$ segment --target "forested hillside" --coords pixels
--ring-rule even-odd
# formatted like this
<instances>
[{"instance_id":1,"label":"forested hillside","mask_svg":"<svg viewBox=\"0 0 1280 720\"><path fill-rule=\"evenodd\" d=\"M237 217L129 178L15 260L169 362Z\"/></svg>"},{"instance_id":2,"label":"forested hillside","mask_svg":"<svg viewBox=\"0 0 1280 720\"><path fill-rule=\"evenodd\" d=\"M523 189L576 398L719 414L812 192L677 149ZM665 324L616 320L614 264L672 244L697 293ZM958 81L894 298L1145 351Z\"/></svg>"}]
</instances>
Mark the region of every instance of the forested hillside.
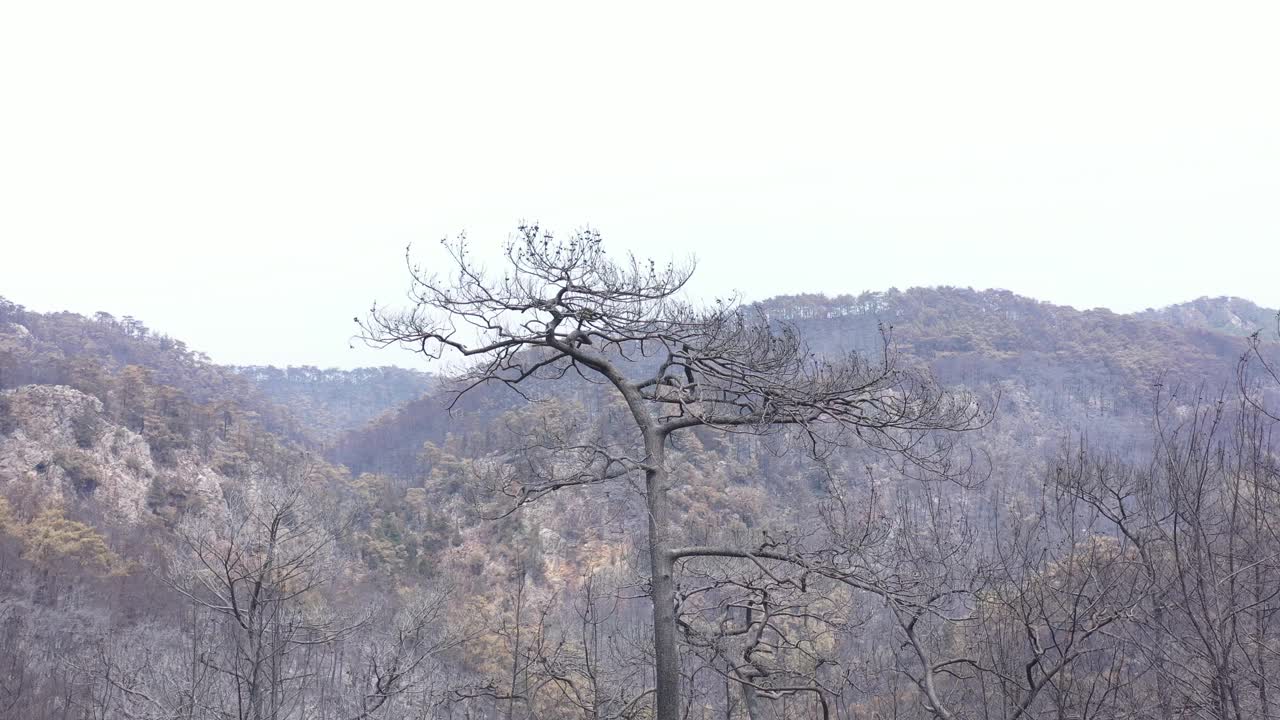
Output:
<instances>
[{"instance_id":1,"label":"forested hillside","mask_svg":"<svg viewBox=\"0 0 1280 720\"><path fill-rule=\"evenodd\" d=\"M431 376L423 372L393 367L363 368L352 370L324 369L309 366L280 368L269 366L242 366L231 369L253 382L254 386L277 404L288 408L293 417L305 418L312 435L330 441L343 432L358 429L383 413L423 396L431 386Z\"/></svg>"},{"instance_id":2,"label":"forested hillside","mask_svg":"<svg viewBox=\"0 0 1280 720\"><path fill-rule=\"evenodd\" d=\"M1276 316L1273 310L1263 308L1243 298L1227 297L1210 298L1203 297L1192 301L1154 310L1147 310L1137 315L1141 318L1158 320L1182 327L1209 329L1230 335L1248 336L1261 332L1269 332L1276 327Z\"/></svg>"},{"instance_id":3,"label":"forested hillside","mask_svg":"<svg viewBox=\"0 0 1280 720\"><path fill-rule=\"evenodd\" d=\"M602 467L591 448L635 446L626 403L581 372L533 376L515 388L494 382L457 397L464 385L411 370L223 367L131 318L34 313L0 301L0 718L649 718L655 711L645 495L632 467L606 483L582 479ZM1253 343L1246 337L1276 315L1234 298L1130 315L1057 306L1003 292L934 288L835 297L783 296L754 305L774 333L793 327L815 366L858 350L872 371L882 359L990 411L937 454L938 433L922 433L909 448L806 429L769 434L697 427L673 440L667 452L680 578L675 585L683 711L689 718L1245 718L1278 716L1272 675L1279 667L1280 481L1272 435L1278 347L1269 328ZM639 374L660 370L657 359L625 348ZM737 556L715 555L715 547L743 548Z\"/></svg>"},{"instance_id":4,"label":"forested hillside","mask_svg":"<svg viewBox=\"0 0 1280 720\"><path fill-rule=\"evenodd\" d=\"M118 319L103 311L90 318L72 313L36 313L0 296L0 390L34 384L71 386L102 401L109 410L133 402L134 424L143 427L141 415L149 410L170 416L171 424L207 423L191 407L213 416L233 409L248 414L266 430L303 444L314 444L359 427L375 417L423 394L431 383L425 373L397 368L329 369L219 366L173 337L151 331L142 321L128 316ZM133 386L145 386L164 408L141 407L152 400L133 396ZM181 435L189 432L185 427L171 429Z\"/></svg>"},{"instance_id":5,"label":"forested hillside","mask_svg":"<svg viewBox=\"0 0 1280 720\"><path fill-rule=\"evenodd\" d=\"M1121 443L1134 428L1147 426L1156 383L1221 391L1234 380L1237 362L1248 345L1240 337L1201 326L1167 322L1149 314L1123 315L1104 310L1082 311L997 291L950 288L918 288L831 298L819 295L778 297L758 304L759 309L775 320L794 325L814 352L831 355L852 350L872 355L883 352L887 337L890 351L907 363L927 366L943 383L964 385L1001 398L1000 426L1013 435L1026 434L1039 442L1086 431ZM408 403L369 426L340 437L330 457L359 471L373 470L403 477L412 477L422 443L441 442L450 434L467 443L476 431L491 437L494 431L488 420L496 411L521 405L522 399L513 393L497 390L464 399L451 415L445 408L453 396L446 392ZM542 390L564 396L563 383ZM569 380L568 385L589 396L592 392ZM1257 309L1259 318L1267 313L1274 323L1275 312Z\"/></svg>"}]
</instances>

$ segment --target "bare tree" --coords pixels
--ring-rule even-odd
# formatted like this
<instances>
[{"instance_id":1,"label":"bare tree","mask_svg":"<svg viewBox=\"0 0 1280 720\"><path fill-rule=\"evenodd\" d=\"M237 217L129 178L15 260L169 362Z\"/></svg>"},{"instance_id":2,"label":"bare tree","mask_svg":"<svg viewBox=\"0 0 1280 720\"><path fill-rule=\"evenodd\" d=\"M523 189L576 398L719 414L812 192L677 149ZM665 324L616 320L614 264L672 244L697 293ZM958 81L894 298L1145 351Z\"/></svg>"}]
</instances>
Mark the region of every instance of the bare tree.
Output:
<instances>
[{"instance_id":1,"label":"bare tree","mask_svg":"<svg viewBox=\"0 0 1280 720\"><path fill-rule=\"evenodd\" d=\"M289 653L296 648L329 644L352 633L366 618L350 620L311 611L305 600L332 579L336 569L331 559L339 528L325 517L309 494L307 466L304 461L281 470L277 483L266 483L232 494L222 512L214 515L190 518L178 528L179 548L166 580L171 587L198 608L212 614L225 630L220 646L199 653L196 661L225 679L233 692L233 717L249 720L278 720L299 707L298 696L305 686L304 675L293 673L287 661ZM388 682L399 682L396 677L381 683L380 695L389 694Z\"/></svg>"},{"instance_id":2,"label":"bare tree","mask_svg":"<svg viewBox=\"0 0 1280 720\"><path fill-rule=\"evenodd\" d=\"M419 696L431 699L432 690L427 686L431 677L440 673L440 654L465 642L470 636L462 630L445 630L443 616L448 596L442 591L432 591L417 597L405 607L367 624L363 633L355 635L349 643L354 646L348 653L359 659L348 658L351 668L346 674L352 687L337 687L327 707L320 709L319 717L341 720L364 720L375 717L385 717L401 699ZM404 714L411 703L400 704L399 712ZM336 656L332 661L335 669L340 661Z\"/></svg>"},{"instance_id":3,"label":"bare tree","mask_svg":"<svg viewBox=\"0 0 1280 720\"><path fill-rule=\"evenodd\" d=\"M641 475L647 518L656 679L656 716L661 720L677 720L681 707L675 568L679 558L718 556L751 560L754 548L697 547L681 549L668 493L680 479L672 476L667 453L673 435L699 426L725 432L766 433L790 427L817 452L853 437L931 472L951 473L950 444L935 432L968 429L982 424L985 416L970 396L945 392L924 375L898 366L888 348L873 361L855 353L827 359L810 353L793 328L728 300L700 309L678 299L694 268L607 256L597 232L583 231L561 240L535 226L523 226L507 246L505 273L491 276L473 260L465 239L444 243L454 264L446 277L428 273L410 261L412 307L402 311L375 308L359 323L363 340L377 346L400 344L433 359L453 354L473 363L461 374L459 395L485 383L501 383L524 394L539 381L575 376L611 387L626 405L635 435L623 442L597 437L564 444L552 441L529 449L529 463L504 477L517 507L564 488L596 484Z\"/></svg>"},{"instance_id":4,"label":"bare tree","mask_svg":"<svg viewBox=\"0 0 1280 720\"><path fill-rule=\"evenodd\" d=\"M917 521L923 532L910 533L898 546L903 559L899 566L930 592L927 598L910 605L891 595L886 602L901 635L901 644L894 651L894 670L906 676L918 690L927 716L947 720L988 716L1009 718L1054 717L1117 717L1117 706L1131 679L1125 672L1136 647L1126 636L1150 587L1149 576L1140 569L1134 546L1079 495L1058 494L1048 485L1041 496L1013 499L1007 517L991 530L992 545L979 546L943 529L948 523Z\"/></svg>"},{"instance_id":5,"label":"bare tree","mask_svg":"<svg viewBox=\"0 0 1280 720\"><path fill-rule=\"evenodd\" d=\"M1152 710L1138 717L1209 717L1221 719L1276 716L1271 680L1277 653L1271 626L1280 607L1280 534L1275 520L1280 501L1273 420L1262 406L1262 397L1247 395L1243 384L1241 396L1209 395L1201 390L1157 387L1153 420L1153 449L1146 463L1127 462L1087 451L1083 445L1059 464L1058 487L1092 508L1118 541L1131 548L1130 560L1143 577L1141 597L1135 598L1133 619L1115 629L1114 636L1145 663L1144 687L1134 699Z\"/></svg>"}]
</instances>

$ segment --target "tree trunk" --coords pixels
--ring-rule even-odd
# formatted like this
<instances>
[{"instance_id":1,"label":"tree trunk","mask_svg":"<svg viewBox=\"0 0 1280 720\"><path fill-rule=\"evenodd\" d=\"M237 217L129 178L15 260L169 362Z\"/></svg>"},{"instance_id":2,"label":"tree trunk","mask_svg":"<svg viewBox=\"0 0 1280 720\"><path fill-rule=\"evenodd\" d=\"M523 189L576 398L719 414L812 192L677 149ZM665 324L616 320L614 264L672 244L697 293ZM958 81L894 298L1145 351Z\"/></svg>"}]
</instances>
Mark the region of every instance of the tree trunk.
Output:
<instances>
[{"instance_id":1,"label":"tree trunk","mask_svg":"<svg viewBox=\"0 0 1280 720\"><path fill-rule=\"evenodd\" d=\"M523 600L526 578L526 573L523 560L519 560L516 565L520 574L517 590L514 613L514 633L511 662L510 691L505 716L506 720L513 720L514 714L514 707L518 690L517 686L519 678L521 643L521 629Z\"/></svg>"},{"instance_id":2,"label":"tree trunk","mask_svg":"<svg viewBox=\"0 0 1280 720\"><path fill-rule=\"evenodd\" d=\"M759 708L759 704L755 688L743 683L741 688L744 706L749 720L759 720L760 716Z\"/></svg>"},{"instance_id":3,"label":"tree trunk","mask_svg":"<svg viewBox=\"0 0 1280 720\"><path fill-rule=\"evenodd\" d=\"M665 468L665 455L661 438L646 435L649 467L646 471L646 496L649 513L649 537L654 630L656 697L656 720L679 720L681 704L680 691L680 664L676 634L674 572L674 563L671 553L670 518L668 491L669 477Z\"/></svg>"}]
</instances>

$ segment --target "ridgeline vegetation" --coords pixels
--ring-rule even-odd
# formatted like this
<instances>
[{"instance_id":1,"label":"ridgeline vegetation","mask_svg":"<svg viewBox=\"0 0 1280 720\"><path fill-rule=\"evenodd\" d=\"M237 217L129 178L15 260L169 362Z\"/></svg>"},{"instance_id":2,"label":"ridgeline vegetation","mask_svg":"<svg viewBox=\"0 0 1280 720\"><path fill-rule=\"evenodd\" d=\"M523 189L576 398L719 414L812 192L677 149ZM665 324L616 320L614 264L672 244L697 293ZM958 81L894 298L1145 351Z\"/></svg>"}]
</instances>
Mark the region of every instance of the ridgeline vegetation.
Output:
<instances>
[{"instance_id":1,"label":"ridgeline vegetation","mask_svg":"<svg viewBox=\"0 0 1280 720\"><path fill-rule=\"evenodd\" d=\"M1135 718L1280 718L1280 476L1275 435L1280 412L1275 313L1238 299L1209 299L1131 315L1050 305L1002 291L937 288L696 305L682 298L694 268L607 254L594 232L560 238L527 226L508 244L506 274L486 274L472 264L464 241L447 243L456 264L441 278L409 265L412 304L359 317L363 339L463 359L461 372L445 376L399 369L224 367L132 318L37 313L0 299L0 719L284 720L427 719Z\"/></svg>"}]
</instances>

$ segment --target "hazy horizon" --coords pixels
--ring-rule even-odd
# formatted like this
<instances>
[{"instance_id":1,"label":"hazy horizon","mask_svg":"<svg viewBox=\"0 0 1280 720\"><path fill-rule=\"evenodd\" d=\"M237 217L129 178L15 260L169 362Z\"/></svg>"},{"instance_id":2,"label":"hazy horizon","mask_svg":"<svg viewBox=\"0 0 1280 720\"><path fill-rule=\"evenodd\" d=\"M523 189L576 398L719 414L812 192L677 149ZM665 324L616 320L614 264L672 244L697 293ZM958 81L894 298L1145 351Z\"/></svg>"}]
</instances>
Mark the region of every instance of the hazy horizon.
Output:
<instances>
[{"instance_id":1,"label":"hazy horizon","mask_svg":"<svg viewBox=\"0 0 1280 720\"><path fill-rule=\"evenodd\" d=\"M132 315L225 363L334 366L413 365L411 358L347 347L352 315L404 297L403 246L413 241L430 261L437 239L465 230L489 259L522 218L565 232L587 225L601 230L610 248L658 258L697 256L701 264L690 293L709 298L737 291L748 300L805 292L836 294L917 286L996 287L1057 304L1129 312L1210 296L1240 296L1266 307L1280 307L1280 216L1273 210L1280 191L1280 95L1266 91L1280 62L1280 6L1077 3L1066 9L982 1L958 6L857 5L756 8L736 4L648 5L645 12L581 3L495 8L392 5L356 9L306 4L201 7L158 3L62 6L16 2L0 10L0 86L10 110L0 117L0 294L33 309Z\"/></svg>"},{"instance_id":2,"label":"hazy horizon","mask_svg":"<svg viewBox=\"0 0 1280 720\"><path fill-rule=\"evenodd\" d=\"M351 364L290 363L252 362L227 362L188 341L180 331L176 332L168 328L157 327L147 322L147 318L126 313L117 313L101 308L89 312L64 308L42 308L29 306L17 299L0 292L0 298L21 305L30 311L43 313L71 312L88 317L99 311L106 312L118 319L128 316L142 322L151 332L168 336L185 343L192 350L206 354L216 364L243 366L310 367L347 370L368 367L392 366L406 369L438 372L441 368L440 362L427 362L421 355L405 349L373 349L375 362ZM1251 299L1238 296L1201 296L1159 306L1148 306L1127 310L1120 310L1103 306L1081 307L1015 292L1019 296L1061 307L1068 307L1079 311L1105 310L1121 315L1136 314L1148 310L1156 310L1189 303L1204 299L1221 299L1240 300L1251 303L1268 311L1277 311ZM767 297L753 298L751 302L767 301L781 297L814 294L833 298L843 295L856 296L864 292L883 293L896 290L905 292L916 289L935 289L948 287L983 292L1014 292L1004 288L976 288L969 286L951 286L935 285L900 288L895 287L845 292L808 292L784 293ZM371 351L359 341L351 338L358 350ZM379 356L386 358L382 363L376 361ZM360 357L368 357L363 352Z\"/></svg>"}]
</instances>

